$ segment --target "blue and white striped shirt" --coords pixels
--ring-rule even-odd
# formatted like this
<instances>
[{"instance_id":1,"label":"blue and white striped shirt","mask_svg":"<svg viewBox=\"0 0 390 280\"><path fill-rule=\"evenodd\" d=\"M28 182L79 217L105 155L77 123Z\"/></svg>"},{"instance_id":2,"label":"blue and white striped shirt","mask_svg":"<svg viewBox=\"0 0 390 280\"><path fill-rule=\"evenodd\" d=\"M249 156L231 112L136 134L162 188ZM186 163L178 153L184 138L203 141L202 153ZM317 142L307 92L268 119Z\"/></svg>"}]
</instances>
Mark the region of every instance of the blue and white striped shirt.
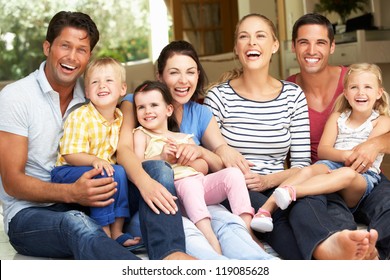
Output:
<instances>
[{"instance_id":1,"label":"blue and white striped shirt","mask_svg":"<svg viewBox=\"0 0 390 280\"><path fill-rule=\"evenodd\" d=\"M289 151L291 167L302 167L310 165L310 130L307 103L302 89L296 84L285 81L281 81L283 85L281 92L275 99L268 101L255 101L244 98L235 92L228 82L223 83L209 90L205 99L204 104L210 108L216 118L222 133L228 144L239 151L246 159L255 164L251 171L264 175L284 170L284 163Z\"/></svg>"}]
</instances>

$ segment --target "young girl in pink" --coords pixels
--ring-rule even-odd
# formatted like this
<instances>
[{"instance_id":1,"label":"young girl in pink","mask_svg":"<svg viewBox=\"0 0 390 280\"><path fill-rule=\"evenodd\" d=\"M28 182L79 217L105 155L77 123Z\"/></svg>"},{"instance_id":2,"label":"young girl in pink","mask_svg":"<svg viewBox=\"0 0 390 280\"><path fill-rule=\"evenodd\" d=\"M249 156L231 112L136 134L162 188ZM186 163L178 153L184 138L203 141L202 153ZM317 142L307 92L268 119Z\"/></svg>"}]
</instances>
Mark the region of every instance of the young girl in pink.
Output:
<instances>
[{"instance_id":1,"label":"young girl in pink","mask_svg":"<svg viewBox=\"0 0 390 280\"><path fill-rule=\"evenodd\" d=\"M221 159L212 152L193 154L189 162L180 162L180 154L185 152L185 145L195 145L191 135L181 133L173 115L172 98L168 89L165 84L155 81L146 81L135 89L134 98L134 109L139 125L134 131L134 150L137 156L143 160L157 159L166 161L173 167L176 190L180 201L184 207L185 212L191 221L195 224L218 253L222 254L218 240L212 229L207 205L217 204L228 198L233 213L240 216L253 236L250 225L255 210L251 206L248 192L246 186L244 176L238 168L224 168Z\"/></svg>"}]
</instances>

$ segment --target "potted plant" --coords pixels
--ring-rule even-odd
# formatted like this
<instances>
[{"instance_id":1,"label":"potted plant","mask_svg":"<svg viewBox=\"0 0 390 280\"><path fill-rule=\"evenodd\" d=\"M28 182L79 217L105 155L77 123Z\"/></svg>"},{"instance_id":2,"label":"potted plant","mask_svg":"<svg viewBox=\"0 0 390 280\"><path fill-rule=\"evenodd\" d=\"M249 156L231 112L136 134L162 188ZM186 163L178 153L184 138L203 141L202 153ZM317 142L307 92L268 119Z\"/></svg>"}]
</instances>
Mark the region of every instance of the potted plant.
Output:
<instances>
[{"instance_id":1,"label":"potted plant","mask_svg":"<svg viewBox=\"0 0 390 280\"><path fill-rule=\"evenodd\" d=\"M319 3L315 4L314 11L320 13L324 13L322 12L329 13L334 12L338 14L340 17L341 24L345 24L348 17L352 12L364 11L368 2L368 0L320 0Z\"/></svg>"}]
</instances>

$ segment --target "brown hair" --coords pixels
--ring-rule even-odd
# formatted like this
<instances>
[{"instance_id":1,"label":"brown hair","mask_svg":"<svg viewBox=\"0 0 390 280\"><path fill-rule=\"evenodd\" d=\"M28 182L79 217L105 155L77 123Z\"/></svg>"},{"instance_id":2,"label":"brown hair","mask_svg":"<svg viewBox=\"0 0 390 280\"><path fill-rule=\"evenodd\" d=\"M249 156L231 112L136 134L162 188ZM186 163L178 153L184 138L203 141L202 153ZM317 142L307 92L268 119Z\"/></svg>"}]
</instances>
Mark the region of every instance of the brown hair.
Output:
<instances>
[{"instance_id":1,"label":"brown hair","mask_svg":"<svg viewBox=\"0 0 390 280\"><path fill-rule=\"evenodd\" d=\"M78 29L85 30L90 41L90 51L92 51L97 43L99 39L99 32L97 27L93 20L90 17L90 16L84 13L78 12L61 11L54 15L50 22L47 30L46 39L51 45L55 39L61 34L62 30L66 27L72 27Z\"/></svg>"},{"instance_id":2,"label":"brown hair","mask_svg":"<svg viewBox=\"0 0 390 280\"><path fill-rule=\"evenodd\" d=\"M182 40L174 41L171 42L163 48L157 60L157 72L161 77L166 66L168 59L177 54L183 55L187 56L191 58L196 62L199 73L199 76L195 91L191 99L193 101L197 101L200 96L204 96L204 88L208 81L206 73L201 63L197 53L193 45L186 41Z\"/></svg>"},{"instance_id":3,"label":"brown hair","mask_svg":"<svg viewBox=\"0 0 390 280\"><path fill-rule=\"evenodd\" d=\"M135 97L140 94L144 92L153 91L151 90L156 90L160 92L164 100L167 105L172 105L173 101L173 99L167 86L163 83L158 81L154 81L146 80L135 89L133 97L133 106L135 117L136 122L136 126L139 126L140 124L137 118L136 111L136 106ZM175 132L180 132L180 129L175 117L173 113L168 119L168 130Z\"/></svg>"}]
</instances>

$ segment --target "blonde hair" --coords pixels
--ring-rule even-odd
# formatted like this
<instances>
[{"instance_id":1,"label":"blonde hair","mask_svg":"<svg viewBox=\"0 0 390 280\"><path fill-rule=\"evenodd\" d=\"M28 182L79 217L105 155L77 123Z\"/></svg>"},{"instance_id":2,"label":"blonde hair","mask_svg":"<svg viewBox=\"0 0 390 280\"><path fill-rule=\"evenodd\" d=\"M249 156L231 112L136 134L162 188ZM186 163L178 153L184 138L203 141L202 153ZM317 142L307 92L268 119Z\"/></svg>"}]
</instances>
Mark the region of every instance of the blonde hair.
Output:
<instances>
[{"instance_id":1,"label":"blonde hair","mask_svg":"<svg viewBox=\"0 0 390 280\"><path fill-rule=\"evenodd\" d=\"M258 13L251 13L244 16L240 19L236 25L235 31L234 34L234 45L236 45L238 37L238 31L243 21L244 21L248 18L252 17L256 17L266 22L267 24L270 28L272 32L272 36L274 40L274 41L278 41L277 32L277 30L274 24L270 19L263 15Z\"/></svg>"},{"instance_id":2,"label":"blonde hair","mask_svg":"<svg viewBox=\"0 0 390 280\"><path fill-rule=\"evenodd\" d=\"M86 81L88 80L90 75L93 70L100 69L107 66L111 66L115 72L119 75L120 75L121 81L122 83L126 83L126 72L125 68L120 62L113 58L109 57L104 57L102 58L98 58L91 61L89 63L86 68L84 75L84 80Z\"/></svg>"},{"instance_id":3,"label":"blonde hair","mask_svg":"<svg viewBox=\"0 0 390 280\"><path fill-rule=\"evenodd\" d=\"M236 26L234 34L234 46L236 45L238 37L238 32L242 22L251 17L256 17L264 21L270 28L272 32L272 37L274 41L279 41L277 37L277 30L274 24L270 19L263 15L258 13L251 13L244 16L240 19L236 25ZM242 67L238 67L231 70L225 72L221 75L217 81L210 84L208 86L206 91L217 85L227 81L230 80L235 79L241 76L243 72L243 71Z\"/></svg>"},{"instance_id":4,"label":"blonde hair","mask_svg":"<svg viewBox=\"0 0 390 280\"><path fill-rule=\"evenodd\" d=\"M389 107L389 97L386 91L383 86L383 82L381 70L376 64L362 63L355 64L349 65L349 69L346 74L343 81L344 91L348 86L349 80L351 75L365 72L369 72L375 75L378 83L378 87L383 90L383 94L375 103L373 109L377 111L381 115L390 116ZM348 101L342 93L337 99L335 103L333 111L336 112L343 112L348 110L352 110L352 108Z\"/></svg>"}]
</instances>

